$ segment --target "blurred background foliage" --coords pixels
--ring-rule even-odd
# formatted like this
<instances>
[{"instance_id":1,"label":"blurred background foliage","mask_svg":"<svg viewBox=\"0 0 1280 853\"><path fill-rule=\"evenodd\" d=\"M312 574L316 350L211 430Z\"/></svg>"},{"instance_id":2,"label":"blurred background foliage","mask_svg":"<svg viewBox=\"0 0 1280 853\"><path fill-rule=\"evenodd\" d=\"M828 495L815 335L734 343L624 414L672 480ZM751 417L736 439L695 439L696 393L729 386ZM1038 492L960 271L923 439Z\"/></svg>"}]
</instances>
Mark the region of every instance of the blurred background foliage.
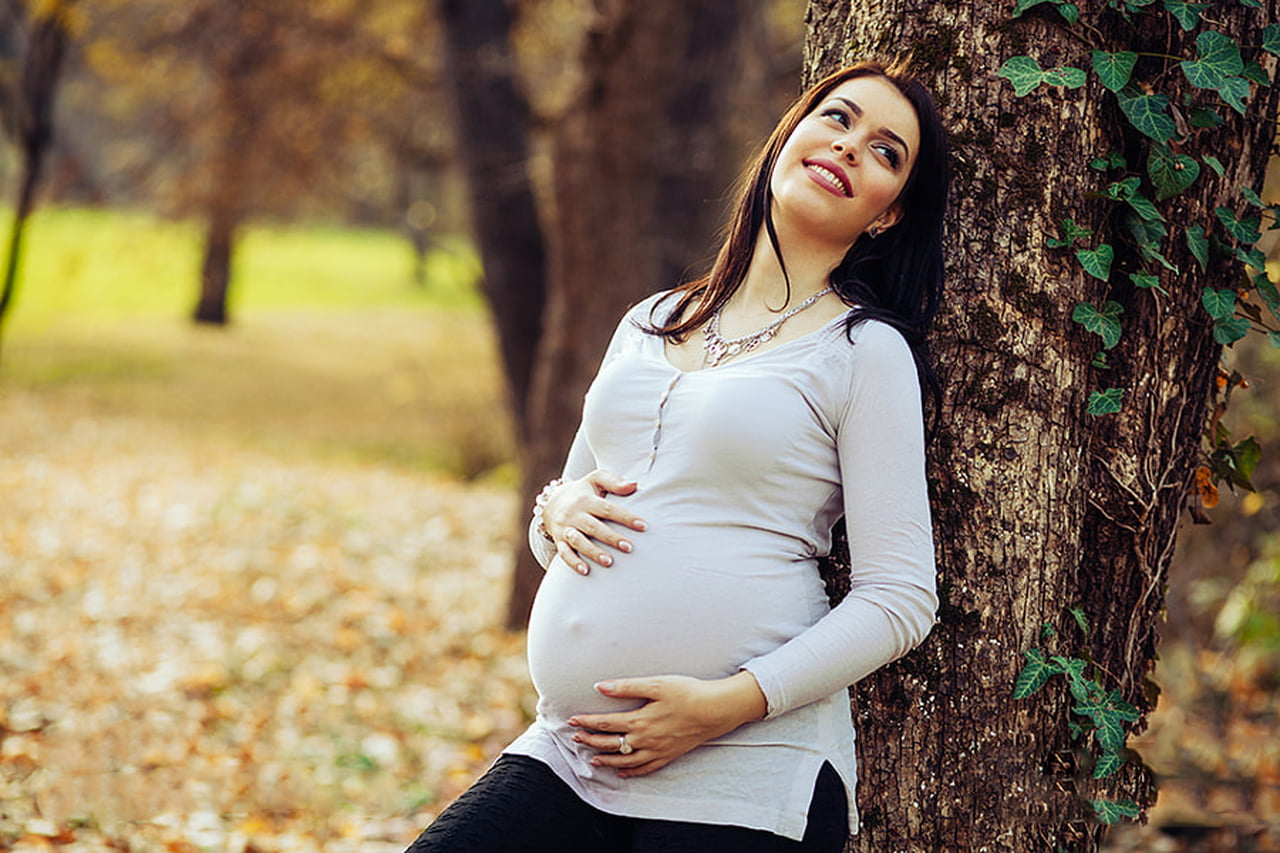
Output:
<instances>
[{"instance_id":1,"label":"blurred background foliage","mask_svg":"<svg viewBox=\"0 0 1280 853\"><path fill-rule=\"evenodd\" d=\"M482 272L468 225L468 200L442 63L442 27L434 2L391 0L0 0L0 88L7 145L0 146L0 233L10 233L24 171L24 64L38 22L54 12L64 15L67 47L57 79L51 138L0 344L0 407L40 407L62 425L117 415L294 459L342 460L509 489L515 481L515 446L492 324L476 285ZM1162 717L1141 748L1167 779L1230 787L1244 773L1255 787L1243 807L1187 794L1178 814L1256 813L1261 797L1280 815L1280 755L1252 749L1253 764L1225 765L1220 750L1191 747L1224 741L1224 723L1195 709L1233 707L1274 724L1280 663L1280 354L1252 335L1223 357L1249 380L1225 416L1234 436L1256 435L1264 450L1251 492L1224 492L1209 526L1186 524L1169 580L1165 660L1158 675L1169 700L1193 711L1176 719ZM519 81L532 111L531 177L544 205L549 194L553 130L587 85L578 58L599 8L592 0L511 0ZM753 23L747 67L757 86L731 114L741 147L726 156L735 174L744 153L796 90L806 7L802 0L768 0ZM221 274L221 317L206 301ZM1266 195L1280 195L1274 162Z\"/></svg>"}]
</instances>

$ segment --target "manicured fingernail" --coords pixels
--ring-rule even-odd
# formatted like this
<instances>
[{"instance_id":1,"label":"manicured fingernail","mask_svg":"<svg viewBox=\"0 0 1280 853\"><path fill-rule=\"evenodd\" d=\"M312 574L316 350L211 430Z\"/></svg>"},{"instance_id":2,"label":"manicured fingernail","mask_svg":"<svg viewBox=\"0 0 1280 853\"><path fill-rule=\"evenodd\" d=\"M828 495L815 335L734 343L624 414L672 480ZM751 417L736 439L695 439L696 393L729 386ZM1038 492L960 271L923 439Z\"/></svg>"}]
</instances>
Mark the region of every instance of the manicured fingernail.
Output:
<instances>
[{"instance_id":1,"label":"manicured fingernail","mask_svg":"<svg viewBox=\"0 0 1280 853\"><path fill-rule=\"evenodd\" d=\"M570 726L578 727L581 725L580 721L576 718L571 718L567 721Z\"/></svg>"},{"instance_id":2,"label":"manicured fingernail","mask_svg":"<svg viewBox=\"0 0 1280 853\"><path fill-rule=\"evenodd\" d=\"M593 766L601 766L602 763L599 758L593 758L589 763Z\"/></svg>"},{"instance_id":3,"label":"manicured fingernail","mask_svg":"<svg viewBox=\"0 0 1280 853\"><path fill-rule=\"evenodd\" d=\"M589 567L585 563L577 565L576 569L580 574L585 576L589 574Z\"/></svg>"},{"instance_id":4,"label":"manicured fingernail","mask_svg":"<svg viewBox=\"0 0 1280 853\"><path fill-rule=\"evenodd\" d=\"M625 540L620 540L618 546L620 550L626 553L630 553L632 551L632 547L631 543Z\"/></svg>"},{"instance_id":5,"label":"manicured fingernail","mask_svg":"<svg viewBox=\"0 0 1280 853\"><path fill-rule=\"evenodd\" d=\"M643 531L647 529L647 523L642 520L637 519L634 524L634 528L640 531Z\"/></svg>"},{"instance_id":6,"label":"manicured fingernail","mask_svg":"<svg viewBox=\"0 0 1280 853\"><path fill-rule=\"evenodd\" d=\"M600 563L605 566L611 566L613 561L612 557L606 554L600 556Z\"/></svg>"},{"instance_id":7,"label":"manicured fingernail","mask_svg":"<svg viewBox=\"0 0 1280 853\"><path fill-rule=\"evenodd\" d=\"M576 735L571 739L576 743L583 743L583 740L580 735Z\"/></svg>"},{"instance_id":8,"label":"manicured fingernail","mask_svg":"<svg viewBox=\"0 0 1280 853\"><path fill-rule=\"evenodd\" d=\"M606 693L612 692L615 688L614 682L610 681L603 681L593 685L599 692Z\"/></svg>"}]
</instances>

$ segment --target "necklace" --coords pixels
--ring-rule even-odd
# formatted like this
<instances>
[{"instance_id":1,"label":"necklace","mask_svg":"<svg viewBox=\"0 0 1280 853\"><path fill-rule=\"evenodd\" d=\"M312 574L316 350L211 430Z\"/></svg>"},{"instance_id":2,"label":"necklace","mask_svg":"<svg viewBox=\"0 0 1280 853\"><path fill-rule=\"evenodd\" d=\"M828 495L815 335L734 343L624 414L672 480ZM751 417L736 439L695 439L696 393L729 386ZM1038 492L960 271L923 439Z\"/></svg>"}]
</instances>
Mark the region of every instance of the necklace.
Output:
<instances>
[{"instance_id":1,"label":"necklace","mask_svg":"<svg viewBox=\"0 0 1280 853\"><path fill-rule=\"evenodd\" d=\"M706 352L704 359L704 367L715 367L724 359L748 352L773 338L785 321L814 304L822 296L833 291L831 286L815 293L765 326L744 336L732 339L723 338L718 330L722 308L717 310L703 330L705 335L704 348Z\"/></svg>"}]
</instances>

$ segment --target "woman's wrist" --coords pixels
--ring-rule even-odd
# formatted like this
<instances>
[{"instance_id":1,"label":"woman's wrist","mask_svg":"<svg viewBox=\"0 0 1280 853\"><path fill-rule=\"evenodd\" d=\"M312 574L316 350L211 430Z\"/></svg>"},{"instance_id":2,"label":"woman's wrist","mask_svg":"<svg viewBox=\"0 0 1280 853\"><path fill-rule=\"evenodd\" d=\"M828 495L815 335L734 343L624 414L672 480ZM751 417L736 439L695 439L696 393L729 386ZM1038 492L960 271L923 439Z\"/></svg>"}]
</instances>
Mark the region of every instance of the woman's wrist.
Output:
<instances>
[{"instance_id":1,"label":"woman's wrist","mask_svg":"<svg viewBox=\"0 0 1280 853\"><path fill-rule=\"evenodd\" d=\"M739 725L764 719L768 711L767 700L753 674L746 670L740 671L723 680L727 691L727 707L732 709L734 720Z\"/></svg>"},{"instance_id":2,"label":"woman's wrist","mask_svg":"<svg viewBox=\"0 0 1280 853\"><path fill-rule=\"evenodd\" d=\"M547 543L555 541L545 525L544 512L547 503L553 493L563 485L563 479L555 478L546 484L535 498L533 513L535 524L535 529Z\"/></svg>"}]
</instances>

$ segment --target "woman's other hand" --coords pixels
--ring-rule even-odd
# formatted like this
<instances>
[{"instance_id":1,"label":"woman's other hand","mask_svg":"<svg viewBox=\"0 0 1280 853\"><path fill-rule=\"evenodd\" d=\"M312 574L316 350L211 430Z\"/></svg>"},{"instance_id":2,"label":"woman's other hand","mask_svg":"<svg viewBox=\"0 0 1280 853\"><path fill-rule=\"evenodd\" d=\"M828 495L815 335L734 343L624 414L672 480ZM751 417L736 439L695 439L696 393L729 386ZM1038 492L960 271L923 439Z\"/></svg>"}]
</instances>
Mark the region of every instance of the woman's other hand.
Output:
<instances>
[{"instance_id":1,"label":"woman's other hand","mask_svg":"<svg viewBox=\"0 0 1280 853\"><path fill-rule=\"evenodd\" d=\"M636 531L645 531L645 521L605 498L608 494L629 495L637 490L637 482L625 480L598 468L580 479L566 482L549 495L543 509L543 524L555 543L558 555L573 569L584 575L589 574L588 558L605 567L612 565L614 559L605 546L627 553L632 551L632 543L616 528L605 522L612 521Z\"/></svg>"},{"instance_id":2,"label":"woman's other hand","mask_svg":"<svg viewBox=\"0 0 1280 853\"><path fill-rule=\"evenodd\" d=\"M730 677L716 680L703 680L685 676L660 676L644 678L617 679L597 684L596 689L607 697L647 699L642 707L627 712L579 715L570 718L569 724L583 729L574 739L600 752L591 763L616 768L620 778L648 775L703 743L727 733L748 722L762 719L768 710L766 700L753 675L745 669ZM619 752L625 743L627 753Z\"/></svg>"}]
</instances>

